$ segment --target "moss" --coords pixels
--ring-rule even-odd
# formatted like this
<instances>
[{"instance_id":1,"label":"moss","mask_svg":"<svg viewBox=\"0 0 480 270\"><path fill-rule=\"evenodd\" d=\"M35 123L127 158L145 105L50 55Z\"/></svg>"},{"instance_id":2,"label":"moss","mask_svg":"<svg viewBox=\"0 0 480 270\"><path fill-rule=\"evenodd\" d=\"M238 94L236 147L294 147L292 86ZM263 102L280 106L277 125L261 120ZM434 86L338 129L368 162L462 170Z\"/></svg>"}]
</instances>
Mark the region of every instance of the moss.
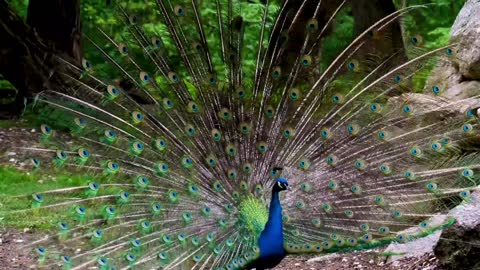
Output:
<instances>
[{"instance_id":1,"label":"moss","mask_svg":"<svg viewBox=\"0 0 480 270\"><path fill-rule=\"evenodd\" d=\"M378 255L386 257L395 256L402 256L406 254L407 253L401 252L385 252L381 253Z\"/></svg>"}]
</instances>

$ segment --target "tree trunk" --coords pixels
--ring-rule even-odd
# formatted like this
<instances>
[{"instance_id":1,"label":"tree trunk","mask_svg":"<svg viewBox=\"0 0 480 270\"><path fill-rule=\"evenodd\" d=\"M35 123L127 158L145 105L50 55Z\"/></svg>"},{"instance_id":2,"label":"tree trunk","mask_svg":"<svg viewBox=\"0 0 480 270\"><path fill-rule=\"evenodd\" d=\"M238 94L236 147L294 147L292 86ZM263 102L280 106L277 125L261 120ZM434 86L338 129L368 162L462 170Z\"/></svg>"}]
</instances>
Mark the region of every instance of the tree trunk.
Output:
<instances>
[{"instance_id":1,"label":"tree trunk","mask_svg":"<svg viewBox=\"0 0 480 270\"><path fill-rule=\"evenodd\" d=\"M80 0L30 0L28 8L27 23L43 40L49 43L50 47L56 51L65 53L71 57L79 64L81 63L82 55L80 17Z\"/></svg>"},{"instance_id":2,"label":"tree trunk","mask_svg":"<svg viewBox=\"0 0 480 270\"><path fill-rule=\"evenodd\" d=\"M354 30L356 35L358 35L383 18L395 12L396 10L395 6L392 0L351 0L352 9L352 13L355 23ZM390 52L398 51L404 48L402 32L400 23L398 20L392 23L391 23L388 29L389 34L387 39L383 39L379 45L381 45L380 49Z\"/></svg>"},{"instance_id":3,"label":"tree trunk","mask_svg":"<svg viewBox=\"0 0 480 270\"><path fill-rule=\"evenodd\" d=\"M28 9L27 24L9 8L7 0L0 0L0 35L3 39L0 43L0 73L7 80L14 85L17 90L17 96L13 104L0 106L0 115L9 117L18 116L23 110L25 98L29 98L42 91L50 88L61 89L67 87L67 83L59 76L58 71L63 71L70 68L55 58L60 57L72 63L80 64L82 56L82 50L79 25L79 0L66 1L42 0L31 0Z\"/></svg>"}]
</instances>

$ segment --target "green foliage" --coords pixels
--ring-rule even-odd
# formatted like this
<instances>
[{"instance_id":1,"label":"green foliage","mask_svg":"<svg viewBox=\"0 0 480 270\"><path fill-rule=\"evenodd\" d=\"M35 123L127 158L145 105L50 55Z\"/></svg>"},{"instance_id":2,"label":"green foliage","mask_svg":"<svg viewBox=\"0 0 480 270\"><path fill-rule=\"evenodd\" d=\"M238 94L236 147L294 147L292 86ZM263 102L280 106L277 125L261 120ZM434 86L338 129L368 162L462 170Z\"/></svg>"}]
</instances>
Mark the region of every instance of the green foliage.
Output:
<instances>
[{"instance_id":1,"label":"green foliage","mask_svg":"<svg viewBox=\"0 0 480 270\"><path fill-rule=\"evenodd\" d=\"M465 3L465 0L454 1L448 0L409 0L407 2L409 6L414 5L426 5L426 7L407 14L403 19L403 27L405 38L408 41L412 37L418 35L422 36L424 40L423 48L432 49L445 46L450 42L450 29L455 20L457 15ZM429 67L421 71L412 78L414 92L419 92L423 91L427 79L433 67ZM398 8L402 7L402 0L396 0L394 1Z\"/></svg>"},{"instance_id":2,"label":"green foliage","mask_svg":"<svg viewBox=\"0 0 480 270\"><path fill-rule=\"evenodd\" d=\"M136 46L125 22L120 20L116 8L104 6L104 1L82 1L82 18L86 35L95 39L98 35L98 27L104 30L117 42L123 42L131 48L130 52L142 52L142 48ZM129 1L123 6L129 14L137 16L144 32L149 36L161 37L165 52L169 57L169 65L178 69L174 71L182 77L192 81L188 76L188 72L183 68L181 59L175 43L161 17L158 12L155 1ZM259 40L259 34L261 30L261 19L263 15L264 5L257 1L240 2L234 6L235 11L242 15L245 27L244 36L244 44L242 53L243 57L242 65L246 80L252 78L255 70L257 48L254 43L247 40ZM217 19L217 12L216 1L198 1L198 8L204 22L211 22L204 24L204 31L213 60L213 64L219 80L224 80L228 74L221 57L220 47L221 49ZM87 42L84 49L86 57L94 64L95 75L110 80L123 75L105 61L99 50ZM185 36L198 36L198 29L192 20L181 27ZM279 4L274 1L269 6L268 24L272 24L275 16L279 9ZM149 58L143 55L135 55L139 65L147 70L153 66ZM116 49L109 44L100 44L102 46L106 46L106 51L112 56ZM227 6L228 0L222 0L221 5ZM252 81L246 81L244 85L252 85ZM226 14L222 14L224 23L227 19ZM265 37L265 44L269 40L266 32ZM158 81L159 74L151 74L156 76Z\"/></svg>"},{"instance_id":3,"label":"green foliage","mask_svg":"<svg viewBox=\"0 0 480 270\"><path fill-rule=\"evenodd\" d=\"M39 104L34 107L31 106L27 107L26 111L22 116L23 119L27 120L30 125L36 127L40 127L40 125L47 123L51 123L50 126L55 129L61 131L68 132L74 120L72 116L67 114L60 110L50 106L46 106L41 104ZM73 104L72 106L80 110L82 110Z\"/></svg>"},{"instance_id":4,"label":"green foliage","mask_svg":"<svg viewBox=\"0 0 480 270\"><path fill-rule=\"evenodd\" d=\"M465 3L465 0L452 1L450 0L409 0L407 5L427 5L426 8L419 9L414 12L408 14L403 21L405 34L407 38L416 35L421 35L425 40L425 48L431 49L434 48L447 45L449 40L450 29L455 20L458 13ZM400 8L400 1L396 0L397 7Z\"/></svg>"},{"instance_id":5,"label":"green foliage","mask_svg":"<svg viewBox=\"0 0 480 270\"><path fill-rule=\"evenodd\" d=\"M406 39L419 33L425 40L424 48L431 49L448 44L450 28L454 21L465 0L454 1L448 0L393 0L398 9L405 3L409 5L427 5L427 8L422 8L410 13L402 19ZM86 35L96 40L99 35L98 28L105 30L116 42L123 42L132 47L131 51L142 52L141 48L135 48L134 42L129 42L132 38L124 21L122 21L114 4L107 6L106 1L100 0L81 1L81 13L83 29ZM177 73L191 82L185 69L180 68L182 61L178 54L175 44L161 18L158 13L155 1L138 0L126 2L123 6L129 13L137 15L146 34L150 36L157 36L162 38L166 53L170 56L170 65L179 68ZM256 51L255 43L248 40L258 40L261 27L261 20L263 13L263 1L256 0L240 2L235 5L235 12L239 12L243 17L245 25L243 59L243 68L247 86L253 83L247 80L253 77L255 67ZM351 14L351 10L348 5L339 14L334 22L333 31L323 39L320 67L322 71L335 57L353 38L354 19ZM213 22L205 24L204 30L213 58L213 63L219 80L225 80L227 73L220 56L220 41L218 33L216 1L197 1L203 21ZM85 56L94 64L95 75L106 80L112 80L123 76L119 71L106 61L100 52L90 42L85 42ZM26 18L28 4L28 0L14 0L9 4L21 17ZM280 1L271 1L267 22L270 26L280 7ZM414 78L413 84L417 92L422 89L429 72L427 71ZM184 26L184 34L188 36L197 36L198 32L194 23L189 23ZM148 58L142 55L135 55L139 65L147 68L152 66ZM109 55L113 55L116 49L104 42L98 45L105 46ZM265 33L264 46L268 43L268 33ZM221 0L221 4L226 6L228 0ZM154 74L159 81L158 74ZM224 22L227 14L224 14Z\"/></svg>"},{"instance_id":6,"label":"green foliage","mask_svg":"<svg viewBox=\"0 0 480 270\"><path fill-rule=\"evenodd\" d=\"M15 89L15 88L8 80L0 79L0 88L3 89Z\"/></svg>"},{"instance_id":7,"label":"green foliage","mask_svg":"<svg viewBox=\"0 0 480 270\"><path fill-rule=\"evenodd\" d=\"M322 51L321 70L324 70L344 48L348 46L353 39L354 19L351 14L351 7L344 8L339 14L338 17L333 26L333 32L323 40Z\"/></svg>"},{"instance_id":8,"label":"green foliage","mask_svg":"<svg viewBox=\"0 0 480 270\"><path fill-rule=\"evenodd\" d=\"M14 1L9 1L9 7L17 13L22 19L26 20L27 15L27 11L29 2L29 0L12 0Z\"/></svg>"},{"instance_id":9,"label":"green foliage","mask_svg":"<svg viewBox=\"0 0 480 270\"><path fill-rule=\"evenodd\" d=\"M7 80L2 79L1 75L0 77L0 91L9 91L5 93L9 94L9 96L2 98L0 98L0 105L3 104L9 104L15 101L16 97L16 96L18 93L17 89Z\"/></svg>"}]
</instances>

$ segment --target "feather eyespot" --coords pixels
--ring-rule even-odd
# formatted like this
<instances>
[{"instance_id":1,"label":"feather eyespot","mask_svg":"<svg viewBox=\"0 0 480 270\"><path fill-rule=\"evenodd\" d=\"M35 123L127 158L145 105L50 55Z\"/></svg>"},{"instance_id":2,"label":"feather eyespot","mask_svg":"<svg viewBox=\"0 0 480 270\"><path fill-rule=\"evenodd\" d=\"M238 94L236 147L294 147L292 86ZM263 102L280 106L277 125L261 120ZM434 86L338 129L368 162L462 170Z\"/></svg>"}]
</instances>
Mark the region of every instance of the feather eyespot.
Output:
<instances>
[{"instance_id":1,"label":"feather eyespot","mask_svg":"<svg viewBox=\"0 0 480 270\"><path fill-rule=\"evenodd\" d=\"M319 30L318 29L318 21L314 18L312 18L308 20L306 26L307 31L312 32Z\"/></svg>"},{"instance_id":2,"label":"feather eyespot","mask_svg":"<svg viewBox=\"0 0 480 270\"><path fill-rule=\"evenodd\" d=\"M185 9L184 8L184 7L178 5L174 7L174 11L177 16L184 16L186 13Z\"/></svg>"},{"instance_id":3,"label":"feather eyespot","mask_svg":"<svg viewBox=\"0 0 480 270\"><path fill-rule=\"evenodd\" d=\"M129 51L128 47L124 44L120 43L118 46L118 51L123 55L127 55Z\"/></svg>"}]
</instances>

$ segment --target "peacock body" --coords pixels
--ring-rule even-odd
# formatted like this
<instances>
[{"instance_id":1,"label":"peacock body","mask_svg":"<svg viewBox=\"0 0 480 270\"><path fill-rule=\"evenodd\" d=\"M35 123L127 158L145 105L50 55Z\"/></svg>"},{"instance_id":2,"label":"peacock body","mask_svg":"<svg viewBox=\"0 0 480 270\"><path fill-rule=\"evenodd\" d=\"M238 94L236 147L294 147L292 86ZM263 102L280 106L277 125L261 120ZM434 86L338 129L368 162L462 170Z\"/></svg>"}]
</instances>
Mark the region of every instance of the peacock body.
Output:
<instances>
[{"instance_id":1,"label":"peacock body","mask_svg":"<svg viewBox=\"0 0 480 270\"><path fill-rule=\"evenodd\" d=\"M41 146L22 147L18 149L30 158L32 170L66 170L82 177L82 184L51 190L40 190L30 195L31 206L8 213L35 215L55 211L56 219L47 222L54 228L52 233L25 246L37 260L39 268L90 269L264 269L273 268L289 253L316 253L367 248L394 241L406 241L426 235L453 221L447 218L436 224L431 218L442 216L442 211L465 200L478 184L479 152L464 150L470 141L478 137L478 115L474 109L475 97L452 102L441 98L442 85L427 85L425 94L414 94L410 80L420 72L455 56L455 44L431 50L423 49L421 38L416 36L409 41L406 48L387 53L375 52L364 58L369 45L389 41L388 28L407 13L428 7L412 6L401 9L380 20L361 33L323 71L318 68L322 38L338 14L348 4L344 0L322 26L316 18L322 5L320 0L308 21L298 21L306 6L291 10L288 0L280 4L266 0L254 23L244 20L240 1L153 1L167 34L158 37L148 30L148 22L129 12L129 3L117 3L118 19L123 21L128 31L120 35L99 29L98 35L85 37L115 70L106 75L95 70L95 63L84 60L81 67L66 62L70 69L61 74L73 86L66 89L45 89L35 100L35 109L51 110L51 116L39 129ZM245 27L256 27L257 40L244 40ZM207 20L202 12L207 6L216 11L215 21ZM291 40L290 35L300 24L302 36ZM244 72L244 66L255 66L253 73ZM409 235L401 232L412 227L418 228ZM214 38L221 40L215 48L210 41ZM268 19L271 12L276 13L274 22ZM396 57L408 51L408 58Z\"/></svg>"}]
</instances>

